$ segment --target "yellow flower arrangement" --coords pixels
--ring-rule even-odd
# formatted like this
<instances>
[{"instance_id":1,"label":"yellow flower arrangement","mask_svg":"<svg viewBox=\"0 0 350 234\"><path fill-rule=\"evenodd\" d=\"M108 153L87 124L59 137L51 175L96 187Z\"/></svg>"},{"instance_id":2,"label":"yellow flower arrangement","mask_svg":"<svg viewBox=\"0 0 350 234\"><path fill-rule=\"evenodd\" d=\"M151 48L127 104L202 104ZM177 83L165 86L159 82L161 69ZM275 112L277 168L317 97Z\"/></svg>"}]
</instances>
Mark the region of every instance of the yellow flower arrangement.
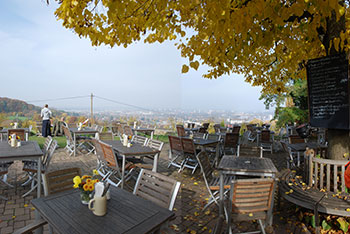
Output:
<instances>
[{"instance_id":1,"label":"yellow flower arrangement","mask_svg":"<svg viewBox=\"0 0 350 234\"><path fill-rule=\"evenodd\" d=\"M99 179L95 178L95 177L99 175L97 171L98 170L93 170L93 176L87 175L83 175L82 177L78 176L75 176L73 179L73 183L74 183L73 187L75 188L79 188L81 191L81 197L82 201L88 202L90 199L90 194L94 191L95 185L95 183L99 182Z\"/></svg>"}]
</instances>

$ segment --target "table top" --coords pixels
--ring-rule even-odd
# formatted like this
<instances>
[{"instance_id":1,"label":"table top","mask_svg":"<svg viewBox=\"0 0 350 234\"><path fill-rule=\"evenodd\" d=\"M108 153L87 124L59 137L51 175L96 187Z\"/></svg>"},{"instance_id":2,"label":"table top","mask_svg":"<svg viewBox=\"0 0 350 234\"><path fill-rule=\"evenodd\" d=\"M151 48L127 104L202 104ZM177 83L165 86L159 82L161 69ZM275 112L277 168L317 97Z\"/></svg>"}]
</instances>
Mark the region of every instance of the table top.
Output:
<instances>
[{"instance_id":1,"label":"table top","mask_svg":"<svg viewBox=\"0 0 350 234\"><path fill-rule=\"evenodd\" d=\"M17 128L15 129L21 130L25 130L25 132L29 132L29 128ZM9 129L5 128L1 130L0 129L0 133L7 133L7 130Z\"/></svg>"},{"instance_id":2,"label":"table top","mask_svg":"<svg viewBox=\"0 0 350 234\"><path fill-rule=\"evenodd\" d=\"M219 143L219 141L217 140L208 139L198 138L194 138L193 141L195 145L205 146L207 145L211 145Z\"/></svg>"},{"instance_id":3,"label":"table top","mask_svg":"<svg viewBox=\"0 0 350 234\"><path fill-rule=\"evenodd\" d=\"M320 143L314 142L308 142L306 143L301 143L287 144L292 150L297 151L305 151L307 147L310 148L314 149L317 148L327 148L327 146L319 144Z\"/></svg>"},{"instance_id":4,"label":"table top","mask_svg":"<svg viewBox=\"0 0 350 234\"><path fill-rule=\"evenodd\" d=\"M244 172L248 174L251 173L267 173L276 174L278 171L271 159L267 158L253 157L238 157L231 155L225 155L227 156L223 156L219 164L218 168L219 170L235 172Z\"/></svg>"},{"instance_id":5,"label":"table top","mask_svg":"<svg viewBox=\"0 0 350 234\"><path fill-rule=\"evenodd\" d=\"M16 157L20 157L22 158L26 157L30 158L34 156L39 156L43 155L43 153L38 144L36 141L21 141L21 146L19 147L11 147L8 143L7 141L0 141L0 160L6 158L6 159L10 158L15 159Z\"/></svg>"},{"instance_id":6,"label":"table top","mask_svg":"<svg viewBox=\"0 0 350 234\"><path fill-rule=\"evenodd\" d=\"M147 233L157 228L176 214L168 210L142 198L136 196L126 191L119 188L111 187L111 199L107 201L107 214L104 216L96 216L89 210L87 206L82 204L80 200L80 194L79 190L72 190L42 198L32 200L32 204L45 220L57 230L60 234L70 234L83 233L89 234L102 233L106 234L113 233Z\"/></svg>"},{"instance_id":7,"label":"table top","mask_svg":"<svg viewBox=\"0 0 350 234\"><path fill-rule=\"evenodd\" d=\"M129 156L146 155L154 155L161 152L159 150L151 149L153 148L146 146L144 146L141 144L133 142L131 147L122 146L124 145L119 141L115 141L108 140L104 141L102 141L112 146L114 150L125 156Z\"/></svg>"},{"instance_id":8,"label":"table top","mask_svg":"<svg viewBox=\"0 0 350 234\"><path fill-rule=\"evenodd\" d=\"M70 130L70 131L76 134L76 133L83 134L93 134L98 132L97 130L90 128L83 128L79 130L77 129L79 128L73 127L68 129Z\"/></svg>"},{"instance_id":9,"label":"table top","mask_svg":"<svg viewBox=\"0 0 350 234\"><path fill-rule=\"evenodd\" d=\"M155 131L155 129L151 128L147 128L141 127L133 128L132 126L132 131Z\"/></svg>"}]
</instances>

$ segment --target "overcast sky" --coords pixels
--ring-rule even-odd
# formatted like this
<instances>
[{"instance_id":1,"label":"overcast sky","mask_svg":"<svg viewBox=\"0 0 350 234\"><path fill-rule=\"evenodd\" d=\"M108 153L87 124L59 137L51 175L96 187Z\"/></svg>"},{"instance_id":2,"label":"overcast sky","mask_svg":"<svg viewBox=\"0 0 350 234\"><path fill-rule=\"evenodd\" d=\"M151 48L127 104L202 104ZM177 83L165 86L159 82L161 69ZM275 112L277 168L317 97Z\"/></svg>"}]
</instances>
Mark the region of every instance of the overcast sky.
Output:
<instances>
[{"instance_id":1,"label":"overcast sky","mask_svg":"<svg viewBox=\"0 0 350 234\"><path fill-rule=\"evenodd\" d=\"M210 80L202 78L202 74L207 70L203 67L196 71L191 70L186 74L181 74L181 67L186 61L175 48L171 42L151 44L145 44L139 42L126 48L122 47L110 48L106 46L92 47L90 41L86 39L80 39L77 35L62 27L62 22L56 20L53 12L57 6L54 0L50 1L50 5L46 6L46 0L13 0L9 1L0 1L0 56L1 88L0 97L6 97L28 101L44 100L80 96L87 96L92 93L97 96L121 102L152 109L157 108L203 109L242 111L265 111L262 101L258 100L261 88L251 86L243 81L243 77L239 75L224 76L216 80ZM69 100L44 101L30 102L41 107L45 103L56 108L89 108L90 99L86 97ZM116 110L125 108L121 105L96 98L95 103L96 109L112 109Z\"/></svg>"}]
</instances>

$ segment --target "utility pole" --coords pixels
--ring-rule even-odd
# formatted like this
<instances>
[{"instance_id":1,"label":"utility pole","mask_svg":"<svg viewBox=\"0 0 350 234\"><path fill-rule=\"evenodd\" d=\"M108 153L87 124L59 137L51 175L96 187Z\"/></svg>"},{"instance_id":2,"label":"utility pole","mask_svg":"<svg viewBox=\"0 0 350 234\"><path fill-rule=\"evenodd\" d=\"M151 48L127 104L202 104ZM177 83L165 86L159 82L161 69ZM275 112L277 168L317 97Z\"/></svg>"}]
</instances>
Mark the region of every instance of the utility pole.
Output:
<instances>
[{"instance_id":1,"label":"utility pole","mask_svg":"<svg viewBox=\"0 0 350 234\"><path fill-rule=\"evenodd\" d=\"M91 119L90 123L91 121L91 127L94 123L93 112L93 93L91 93Z\"/></svg>"}]
</instances>

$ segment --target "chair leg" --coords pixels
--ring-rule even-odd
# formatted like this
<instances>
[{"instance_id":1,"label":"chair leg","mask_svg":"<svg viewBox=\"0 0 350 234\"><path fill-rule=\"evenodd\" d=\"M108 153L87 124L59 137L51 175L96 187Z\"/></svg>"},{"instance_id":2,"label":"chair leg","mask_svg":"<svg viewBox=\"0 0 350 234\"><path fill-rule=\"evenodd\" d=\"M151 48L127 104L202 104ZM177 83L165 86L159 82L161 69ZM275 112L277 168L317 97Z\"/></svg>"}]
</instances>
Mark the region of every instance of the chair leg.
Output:
<instances>
[{"instance_id":1,"label":"chair leg","mask_svg":"<svg viewBox=\"0 0 350 234\"><path fill-rule=\"evenodd\" d=\"M8 186L8 187L13 188L14 186L8 183L7 180L7 174L4 174L2 179L1 182Z\"/></svg>"},{"instance_id":2,"label":"chair leg","mask_svg":"<svg viewBox=\"0 0 350 234\"><path fill-rule=\"evenodd\" d=\"M262 234L266 234L264 225L263 224L261 220L261 219L258 220L261 230Z\"/></svg>"}]
</instances>

